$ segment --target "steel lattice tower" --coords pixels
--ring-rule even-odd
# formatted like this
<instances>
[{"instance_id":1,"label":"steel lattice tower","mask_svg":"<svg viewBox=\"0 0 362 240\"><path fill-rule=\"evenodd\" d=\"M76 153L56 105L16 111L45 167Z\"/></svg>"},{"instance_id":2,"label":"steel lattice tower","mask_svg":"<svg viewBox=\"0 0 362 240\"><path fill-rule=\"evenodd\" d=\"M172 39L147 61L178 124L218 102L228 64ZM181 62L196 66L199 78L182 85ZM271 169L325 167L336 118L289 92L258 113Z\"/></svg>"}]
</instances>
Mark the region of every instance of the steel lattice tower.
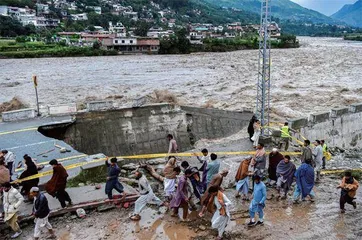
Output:
<instances>
[{"instance_id":1,"label":"steel lattice tower","mask_svg":"<svg viewBox=\"0 0 362 240\"><path fill-rule=\"evenodd\" d=\"M270 68L271 64L270 51L271 47L269 26L271 21L271 0L261 0L261 17L259 35L259 52L258 75L257 91L256 108L256 115L261 122L262 129L261 134L262 136L269 135L269 131L268 128L264 128L264 126L269 126L270 114L269 116L270 108Z\"/></svg>"}]
</instances>

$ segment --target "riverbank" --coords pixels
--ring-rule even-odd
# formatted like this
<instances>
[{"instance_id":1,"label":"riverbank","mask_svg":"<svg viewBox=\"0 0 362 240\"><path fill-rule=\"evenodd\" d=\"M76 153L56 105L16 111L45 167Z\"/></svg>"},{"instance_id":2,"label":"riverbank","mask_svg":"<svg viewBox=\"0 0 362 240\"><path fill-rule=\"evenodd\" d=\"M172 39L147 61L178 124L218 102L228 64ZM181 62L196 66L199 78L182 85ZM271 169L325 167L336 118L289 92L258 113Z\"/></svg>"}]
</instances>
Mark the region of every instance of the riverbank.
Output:
<instances>
[{"instance_id":1,"label":"riverbank","mask_svg":"<svg viewBox=\"0 0 362 240\"><path fill-rule=\"evenodd\" d=\"M96 49L89 47L54 47L46 49L25 50L0 52L0 58L35 58L58 57L69 57L102 56L109 56L118 55L118 52L113 50Z\"/></svg>"},{"instance_id":2,"label":"riverbank","mask_svg":"<svg viewBox=\"0 0 362 240\"><path fill-rule=\"evenodd\" d=\"M33 58L56 57L73 57L96 56L108 56L117 55L121 53L116 50L109 50L102 48L100 44L94 43L92 47L68 46L64 43L24 42L18 42L18 38L17 41L13 40L0 40L0 58ZM159 54L187 54L201 52L229 52L241 50L247 50L258 49L259 45L258 36L253 36L251 37L239 37L222 39L212 38L208 38L204 39L197 44L191 44L187 38L184 38L182 42L180 39L161 39ZM299 42L294 35L284 35L271 40L271 48L300 48Z\"/></svg>"},{"instance_id":3,"label":"riverbank","mask_svg":"<svg viewBox=\"0 0 362 240\"><path fill-rule=\"evenodd\" d=\"M104 56L117 55L118 53L117 51L100 49L99 47L82 47L66 46L65 44L45 43L40 41L38 42L32 42L9 40L0 40L0 58L31 58L54 57L67 57L90 56Z\"/></svg>"}]
</instances>

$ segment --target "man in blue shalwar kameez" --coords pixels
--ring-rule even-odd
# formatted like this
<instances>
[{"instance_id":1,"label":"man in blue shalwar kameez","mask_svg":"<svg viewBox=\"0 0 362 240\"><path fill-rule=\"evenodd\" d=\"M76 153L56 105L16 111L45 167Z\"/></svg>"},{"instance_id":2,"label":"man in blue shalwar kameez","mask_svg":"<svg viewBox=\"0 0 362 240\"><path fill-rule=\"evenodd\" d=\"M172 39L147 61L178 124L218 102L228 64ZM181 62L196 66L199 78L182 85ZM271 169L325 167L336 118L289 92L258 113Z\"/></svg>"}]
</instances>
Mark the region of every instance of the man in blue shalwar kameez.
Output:
<instances>
[{"instance_id":1,"label":"man in blue shalwar kameez","mask_svg":"<svg viewBox=\"0 0 362 240\"><path fill-rule=\"evenodd\" d=\"M261 182L261 178L259 175L255 175L254 178L253 198L250 204L249 211L250 217L250 221L247 226L253 226L259 224L263 224L264 218L263 220L264 215L263 210L265 206L266 196L267 198L266 188L265 183ZM259 219L257 223L255 220L255 213L258 213L259 217Z\"/></svg>"}]
</instances>

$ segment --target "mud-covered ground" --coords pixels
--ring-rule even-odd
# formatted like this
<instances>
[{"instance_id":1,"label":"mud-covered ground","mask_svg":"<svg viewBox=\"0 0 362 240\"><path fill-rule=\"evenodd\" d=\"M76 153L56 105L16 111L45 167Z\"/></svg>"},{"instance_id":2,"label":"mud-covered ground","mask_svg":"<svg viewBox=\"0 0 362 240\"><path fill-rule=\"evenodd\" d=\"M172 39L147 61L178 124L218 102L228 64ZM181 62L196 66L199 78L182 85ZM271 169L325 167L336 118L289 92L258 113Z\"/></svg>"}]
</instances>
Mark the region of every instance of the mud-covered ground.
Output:
<instances>
[{"instance_id":1,"label":"mud-covered ground","mask_svg":"<svg viewBox=\"0 0 362 240\"><path fill-rule=\"evenodd\" d=\"M253 109L255 102L257 74L258 54L256 50L247 50L234 52L218 53L200 53L188 55L161 55L153 56L143 55L100 57L21 59L3 59L0 63L0 87L5 94L0 95L0 102L8 101L17 96L26 103L34 106L35 98L31 78L32 74L37 74L39 84L38 88L41 106L106 98L113 99L121 106L131 105L135 99L144 96L154 96L154 90L161 90L161 101L166 94L162 90L168 90L172 96L164 98L183 104L188 104L234 110L239 110L244 108ZM300 37L301 47L297 49L272 49L272 106L273 116L277 115L281 118L295 117L339 106L343 106L362 100L362 86L359 80L362 73L362 43L346 41L336 38L318 38Z\"/></svg>"},{"instance_id":2,"label":"mud-covered ground","mask_svg":"<svg viewBox=\"0 0 362 240\"><path fill-rule=\"evenodd\" d=\"M235 198L234 179L237 169L244 156L230 157L221 157L221 170L229 168L229 174L223 182L223 187L227 189L226 194L233 203L231 208L232 220L227 228L225 239L334 239L362 239L362 228L360 224L362 217L362 191L359 189L357 200L358 206L357 210L353 210L352 206L347 205L347 211L344 215L339 213L339 202L340 190L336 189L341 177L332 175L324 175L321 183L315 186L317 198L314 204L308 201L296 205L292 203L291 194L288 200L277 201L275 189L268 189L268 200L266 206L265 222L264 226L257 226L250 229L245 225L248 221L248 207L250 202ZM141 214L142 218L140 222L132 222L128 217L132 213L133 205L128 209L121 209L117 208L106 212L88 212L86 219L79 219L74 215L51 219L51 223L55 227L58 238L64 240L82 239L89 240L113 239L138 240L145 240L149 239L156 240L174 240L195 239L210 240L216 238L216 231L211 229L210 225L211 214L207 215L203 220L199 218L196 211L190 213L191 222L183 223L178 219L172 218L169 212L165 213L165 208L158 209L154 206L147 207ZM206 147L218 151L226 151L237 146L242 146L242 151L252 148L249 140L244 138L244 131L224 139L198 141L195 148ZM351 161L349 158L334 162L327 162L327 169L340 167L341 162L349 162L349 167L353 163L355 167L360 167L360 161ZM33 222L24 227L24 233L20 239L31 239L33 228ZM199 165L198 161L194 157L182 159L189 161L191 165ZM157 195L162 197L162 184L159 184ZM293 157L293 161L298 165L298 157ZM296 150L292 145L292 151ZM153 181L149 175L149 180Z\"/></svg>"},{"instance_id":3,"label":"mud-covered ground","mask_svg":"<svg viewBox=\"0 0 362 240\"><path fill-rule=\"evenodd\" d=\"M249 202L234 198L235 190L227 189L226 194L232 201L232 219L227 228L225 239L353 239L362 239L362 229L360 223L362 219L361 191L359 191L357 201L359 205L355 211L352 206L347 205L347 212L343 214L339 213L339 190L335 189L340 180L325 176L320 184L315 187L317 198L315 204L308 201L293 205L291 199L278 201L275 197L267 201L266 206L265 222L264 226L258 226L251 228L247 228ZM142 218L140 222L133 222L127 218L132 211L132 207L128 209L114 209L107 212L90 212L84 220L69 215L51 220L59 240L82 239L93 240L107 239L144 240L148 239L167 240L202 239L206 240L215 239L217 231L211 229L210 224L211 215L207 215L204 219L197 218L197 212L191 212L190 218L192 222L184 223L177 219L170 216L170 211L164 214L159 212L155 207L147 207L142 213ZM23 227L24 233L20 239L31 239L33 228L33 223ZM276 190L269 188L268 193L269 199ZM46 232L41 237L47 237Z\"/></svg>"}]
</instances>

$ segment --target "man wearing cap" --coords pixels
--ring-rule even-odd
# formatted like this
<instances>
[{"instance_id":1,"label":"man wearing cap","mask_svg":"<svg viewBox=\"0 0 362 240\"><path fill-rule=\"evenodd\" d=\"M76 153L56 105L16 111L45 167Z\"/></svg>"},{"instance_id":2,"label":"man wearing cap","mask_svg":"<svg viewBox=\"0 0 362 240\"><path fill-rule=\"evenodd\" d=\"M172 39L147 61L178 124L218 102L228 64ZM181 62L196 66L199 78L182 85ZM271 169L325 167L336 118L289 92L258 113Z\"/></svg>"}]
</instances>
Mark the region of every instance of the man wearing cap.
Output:
<instances>
[{"instance_id":1,"label":"man wearing cap","mask_svg":"<svg viewBox=\"0 0 362 240\"><path fill-rule=\"evenodd\" d=\"M47 198L46 198L44 194L40 193L39 188L37 187L32 187L30 191L30 193L34 198L33 214L35 217L34 240L38 240L41 234L41 228L47 228L50 235L47 239L55 239L56 237L55 235L52 227L48 220L49 215L50 211Z\"/></svg>"},{"instance_id":2,"label":"man wearing cap","mask_svg":"<svg viewBox=\"0 0 362 240\"><path fill-rule=\"evenodd\" d=\"M16 238L22 234L22 231L19 226L17 222L18 218L18 211L21 204L23 203L24 199L20 192L17 189L13 188L9 182L7 182L3 184L3 204L5 216L4 220L11 228L11 229L16 233L10 237L12 238Z\"/></svg>"},{"instance_id":3,"label":"man wearing cap","mask_svg":"<svg viewBox=\"0 0 362 240\"><path fill-rule=\"evenodd\" d=\"M66 202L68 202L70 206L72 203L72 201L68 193L65 191L67 180L68 175L65 168L60 164L59 164L55 158L48 163L53 167L53 174L51 179L46 183L45 188L48 194L58 199L60 203L62 208L66 208Z\"/></svg>"}]
</instances>

